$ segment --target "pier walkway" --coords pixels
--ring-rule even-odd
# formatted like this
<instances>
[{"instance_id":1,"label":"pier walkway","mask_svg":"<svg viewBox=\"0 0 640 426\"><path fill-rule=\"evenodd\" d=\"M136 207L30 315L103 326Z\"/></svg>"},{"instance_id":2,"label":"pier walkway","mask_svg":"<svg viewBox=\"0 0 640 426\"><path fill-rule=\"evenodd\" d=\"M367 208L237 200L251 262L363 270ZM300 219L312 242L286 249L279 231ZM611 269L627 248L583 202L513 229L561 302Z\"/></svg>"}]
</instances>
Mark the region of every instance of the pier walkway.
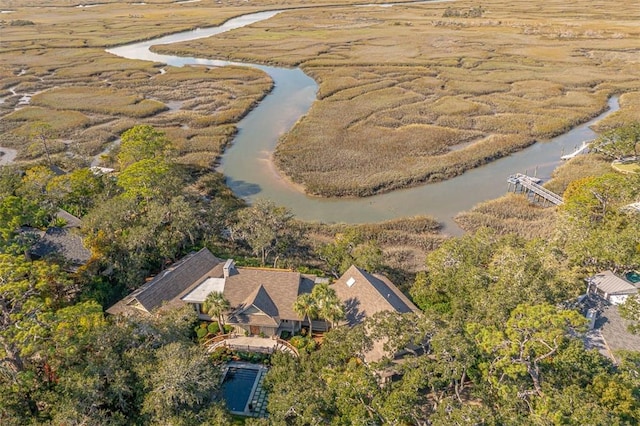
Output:
<instances>
[{"instance_id":1,"label":"pier walkway","mask_svg":"<svg viewBox=\"0 0 640 426\"><path fill-rule=\"evenodd\" d=\"M562 197L547 189L539 185L540 179L519 173L508 177L508 190L519 193L526 193L536 201L542 201L543 205L549 203L553 205L562 205L563 201Z\"/></svg>"}]
</instances>

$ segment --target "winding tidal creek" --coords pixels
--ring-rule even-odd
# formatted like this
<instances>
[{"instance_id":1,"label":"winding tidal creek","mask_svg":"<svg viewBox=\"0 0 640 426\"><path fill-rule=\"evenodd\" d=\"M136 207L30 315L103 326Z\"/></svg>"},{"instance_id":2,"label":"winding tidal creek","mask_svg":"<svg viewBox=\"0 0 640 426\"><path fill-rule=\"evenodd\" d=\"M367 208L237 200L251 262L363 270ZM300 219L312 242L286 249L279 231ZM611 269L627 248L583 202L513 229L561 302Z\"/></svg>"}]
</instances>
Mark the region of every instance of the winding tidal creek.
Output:
<instances>
[{"instance_id":1,"label":"winding tidal creek","mask_svg":"<svg viewBox=\"0 0 640 426\"><path fill-rule=\"evenodd\" d=\"M561 155L572 151L584 141L593 139L596 135L588 126L619 109L617 98L610 98L606 112L564 134L550 140L536 143L521 151L464 173L459 176L442 182L432 183L365 198L323 198L308 196L281 176L271 161L271 155L280 137L291 129L299 119L307 113L316 98L317 84L299 68L290 69L256 64L157 54L148 49L153 45L168 44L212 36L270 18L285 11L276 10L249 14L231 19L221 26L178 33L142 42L112 48L106 51L124 58L152 61L178 67L189 65L219 66L234 65L257 68L269 74L274 82L274 88L257 106L238 123L238 133L222 158L220 169L233 192L250 202L260 198L268 199L291 210L296 217L310 221L356 223L375 222L418 215L430 215L442 222L446 233L457 234L461 232L452 219L457 213L468 210L478 203L501 196L506 192L508 176L515 173L536 173L538 178L547 179L559 164Z\"/></svg>"}]
</instances>

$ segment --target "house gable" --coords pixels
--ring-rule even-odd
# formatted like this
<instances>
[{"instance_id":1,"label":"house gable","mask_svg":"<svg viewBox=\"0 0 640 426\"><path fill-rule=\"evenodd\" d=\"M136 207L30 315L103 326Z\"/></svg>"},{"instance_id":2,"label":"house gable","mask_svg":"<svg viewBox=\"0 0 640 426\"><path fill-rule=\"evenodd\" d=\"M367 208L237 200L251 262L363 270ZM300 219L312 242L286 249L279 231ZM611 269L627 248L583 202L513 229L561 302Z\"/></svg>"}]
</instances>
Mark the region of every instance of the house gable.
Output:
<instances>
[{"instance_id":1,"label":"house gable","mask_svg":"<svg viewBox=\"0 0 640 426\"><path fill-rule=\"evenodd\" d=\"M369 273L352 265L341 277L332 284L337 296L345 305L346 320L349 324L354 325L361 322L367 317L373 316L376 312L387 311L402 313L417 312L417 308L392 282L382 275Z\"/></svg>"},{"instance_id":2,"label":"house gable","mask_svg":"<svg viewBox=\"0 0 640 426\"><path fill-rule=\"evenodd\" d=\"M263 314L274 318L278 317L278 309L263 285L259 285L253 293L249 295L243 304L247 309L241 309L242 313L248 314L248 309L252 308Z\"/></svg>"},{"instance_id":3,"label":"house gable","mask_svg":"<svg viewBox=\"0 0 640 426\"><path fill-rule=\"evenodd\" d=\"M282 270L262 268L252 268L236 267L235 272L226 279L224 295L230 303L233 311L240 313L244 309L253 306L273 318L277 318L278 323L281 319L300 320L299 316L293 311L293 305L301 290L302 277L300 273L288 270Z\"/></svg>"}]
</instances>

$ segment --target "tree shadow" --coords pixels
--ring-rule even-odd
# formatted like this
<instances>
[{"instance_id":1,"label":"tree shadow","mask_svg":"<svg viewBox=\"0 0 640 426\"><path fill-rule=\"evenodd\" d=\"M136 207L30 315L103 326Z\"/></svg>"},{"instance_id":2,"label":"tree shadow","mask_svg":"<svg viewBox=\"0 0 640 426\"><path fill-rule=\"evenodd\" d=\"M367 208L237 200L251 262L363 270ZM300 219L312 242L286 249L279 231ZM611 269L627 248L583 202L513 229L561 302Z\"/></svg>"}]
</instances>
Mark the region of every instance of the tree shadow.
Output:
<instances>
[{"instance_id":1,"label":"tree shadow","mask_svg":"<svg viewBox=\"0 0 640 426\"><path fill-rule=\"evenodd\" d=\"M257 184L253 183L249 183L241 180L234 180L230 178L227 178L225 183L233 192L235 194L240 197L245 197L258 194L262 191L261 186Z\"/></svg>"},{"instance_id":2,"label":"tree shadow","mask_svg":"<svg viewBox=\"0 0 640 426\"><path fill-rule=\"evenodd\" d=\"M349 324L353 325L361 323L365 319L365 315L363 311L360 311L360 301L356 298L350 298L345 301L344 305L345 309L345 317Z\"/></svg>"}]
</instances>

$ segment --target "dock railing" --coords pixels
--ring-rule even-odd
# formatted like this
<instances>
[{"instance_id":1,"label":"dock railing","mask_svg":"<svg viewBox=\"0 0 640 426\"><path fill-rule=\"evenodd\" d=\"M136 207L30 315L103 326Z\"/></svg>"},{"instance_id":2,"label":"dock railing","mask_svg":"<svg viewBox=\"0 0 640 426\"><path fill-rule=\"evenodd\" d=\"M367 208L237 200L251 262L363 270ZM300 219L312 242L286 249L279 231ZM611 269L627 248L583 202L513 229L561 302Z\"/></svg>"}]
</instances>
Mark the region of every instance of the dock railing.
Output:
<instances>
[{"instance_id":1,"label":"dock railing","mask_svg":"<svg viewBox=\"0 0 640 426\"><path fill-rule=\"evenodd\" d=\"M564 203L562 197L538 184L539 180L535 178L519 173L509 176L508 180L509 186L514 185L514 192L526 192L531 193L555 205L561 205Z\"/></svg>"}]
</instances>

